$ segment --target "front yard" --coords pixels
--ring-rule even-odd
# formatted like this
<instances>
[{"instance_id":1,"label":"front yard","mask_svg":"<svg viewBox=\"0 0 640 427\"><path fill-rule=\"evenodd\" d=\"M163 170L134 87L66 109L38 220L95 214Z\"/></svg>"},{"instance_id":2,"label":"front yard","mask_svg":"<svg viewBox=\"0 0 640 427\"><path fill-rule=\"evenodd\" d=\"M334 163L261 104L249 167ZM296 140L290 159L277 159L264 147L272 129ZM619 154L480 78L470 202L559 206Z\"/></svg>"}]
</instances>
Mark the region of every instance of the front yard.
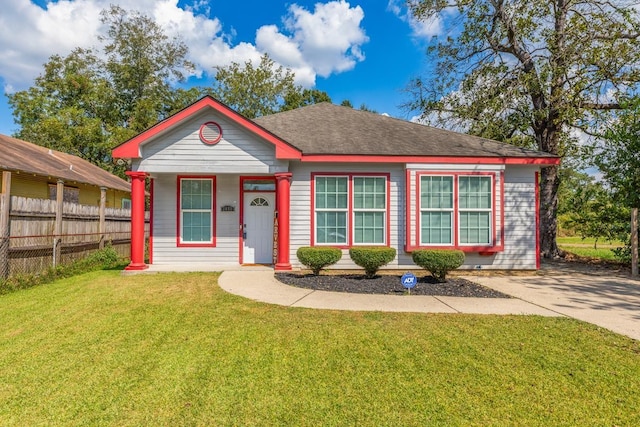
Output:
<instances>
[{"instance_id":1,"label":"front yard","mask_svg":"<svg viewBox=\"0 0 640 427\"><path fill-rule=\"evenodd\" d=\"M500 316L339 312L289 308L256 303L221 291L213 274L160 274L122 277L119 271L99 271L0 297L0 424L4 426L43 425L108 425L129 426L152 425L294 425L303 426L336 425L404 426L447 425L516 425L539 426L562 425L640 425L640 343L597 327L569 319L528 316Z\"/></svg>"}]
</instances>

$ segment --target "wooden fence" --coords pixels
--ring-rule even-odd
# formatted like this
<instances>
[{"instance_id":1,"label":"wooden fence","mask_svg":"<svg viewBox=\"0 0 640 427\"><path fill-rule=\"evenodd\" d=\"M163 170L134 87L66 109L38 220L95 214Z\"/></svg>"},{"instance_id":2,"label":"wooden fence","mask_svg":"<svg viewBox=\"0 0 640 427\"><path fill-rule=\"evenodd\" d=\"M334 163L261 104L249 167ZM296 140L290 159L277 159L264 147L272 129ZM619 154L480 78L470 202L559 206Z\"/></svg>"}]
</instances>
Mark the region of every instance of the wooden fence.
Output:
<instances>
[{"instance_id":1,"label":"wooden fence","mask_svg":"<svg viewBox=\"0 0 640 427\"><path fill-rule=\"evenodd\" d=\"M130 249L130 210L105 208L62 202L62 213L58 212L59 201L35 199L11 196L9 209L4 205L8 198L0 198L0 212L5 212L4 236L0 234L0 279L19 274L37 274L52 266L67 264L109 244L113 246L123 258L128 258ZM146 230L148 236L148 214L147 212Z\"/></svg>"}]
</instances>

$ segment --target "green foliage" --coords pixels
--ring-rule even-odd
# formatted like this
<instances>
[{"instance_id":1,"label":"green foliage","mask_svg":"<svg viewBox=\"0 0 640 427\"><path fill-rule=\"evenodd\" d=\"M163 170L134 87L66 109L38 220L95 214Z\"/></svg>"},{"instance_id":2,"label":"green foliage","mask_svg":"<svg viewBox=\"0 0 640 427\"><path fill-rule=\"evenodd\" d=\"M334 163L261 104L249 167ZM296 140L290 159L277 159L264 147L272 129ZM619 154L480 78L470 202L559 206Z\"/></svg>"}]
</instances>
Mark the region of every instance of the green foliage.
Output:
<instances>
[{"instance_id":1,"label":"green foliage","mask_svg":"<svg viewBox=\"0 0 640 427\"><path fill-rule=\"evenodd\" d=\"M255 67L250 59L243 64L235 62L225 67L216 67L216 77L211 92L214 97L244 116L250 119L279 112L287 97L292 98L300 89L294 83L294 75L292 71L281 66L276 67L274 61L265 53L261 58L260 63Z\"/></svg>"},{"instance_id":2,"label":"green foliage","mask_svg":"<svg viewBox=\"0 0 640 427\"><path fill-rule=\"evenodd\" d=\"M408 87L410 99L404 106L407 110L420 112L425 120L451 128L525 147L534 147L551 154L563 156L575 153L579 148L578 140L571 133L573 127L593 130L617 108L620 95L637 92L640 82L637 64L640 52L637 33L640 26L638 11L626 0L611 4L597 0L588 0L578 3L543 0L499 2L489 0L467 1L418 0L409 3L413 16L419 21L428 22L443 19L455 10L459 17L451 22L447 37L433 37L427 53L436 67L429 78L416 77ZM541 250L547 256L557 256L555 237L558 178L556 166L541 171Z\"/></svg>"},{"instance_id":3,"label":"green foliage","mask_svg":"<svg viewBox=\"0 0 640 427\"><path fill-rule=\"evenodd\" d=\"M595 163L601 171L605 181L613 191L613 200L617 211L621 211L620 218L618 222L620 231L616 237L620 240L627 242L625 247L613 250L617 257L624 262L631 262L631 237L630 208L640 208L640 157L637 153L640 153L640 97L630 98L623 103L624 110L621 111L613 125L611 125L605 133L605 144L594 148L594 154Z\"/></svg>"},{"instance_id":4,"label":"green foliage","mask_svg":"<svg viewBox=\"0 0 640 427\"><path fill-rule=\"evenodd\" d=\"M464 263L465 257L464 252L460 250L438 249L424 250L420 249L412 252L412 258L414 263L430 272L433 277L439 282L446 282L446 275L451 271L458 268Z\"/></svg>"},{"instance_id":5,"label":"green foliage","mask_svg":"<svg viewBox=\"0 0 640 427\"><path fill-rule=\"evenodd\" d=\"M600 240L610 241L626 239L628 235L629 221L630 214L629 209L615 199L614 195L604 184L588 174L565 169L563 181L559 190L559 224L564 234L576 234L584 239L594 239L594 246Z\"/></svg>"},{"instance_id":6,"label":"green foliage","mask_svg":"<svg viewBox=\"0 0 640 427\"><path fill-rule=\"evenodd\" d=\"M323 268L336 263L342 258L342 250L338 248L324 247L300 247L296 254L298 259L302 264L311 269L314 275L318 275Z\"/></svg>"},{"instance_id":7,"label":"green foliage","mask_svg":"<svg viewBox=\"0 0 640 427\"><path fill-rule=\"evenodd\" d=\"M124 168L113 165L110 149L199 98L202 94L196 89L173 89L171 84L184 78L183 71L192 69L192 64L186 60L187 46L176 39L170 40L152 19L134 12L128 12L117 6L112 6L101 13L101 21L108 29L106 37L102 39L105 45L103 53L93 49L75 48L66 58L54 54L44 66L44 70L30 89L7 95L14 119L21 129L14 136L33 143L79 156L100 167L123 176Z\"/></svg>"},{"instance_id":8,"label":"green foliage","mask_svg":"<svg viewBox=\"0 0 640 427\"><path fill-rule=\"evenodd\" d=\"M287 111L306 106L323 102L332 102L330 96L325 92L315 89L305 89L301 90L288 91L284 96L284 104L280 107L280 111Z\"/></svg>"},{"instance_id":9,"label":"green foliage","mask_svg":"<svg viewBox=\"0 0 640 427\"><path fill-rule=\"evenodd\" d=\"M349 250L350 257L355 264L363 268L368 279L369 278L374 278L379 268L393 261L396 255L396 251L395 248L387 247L351 247Z\"/></svg>"},{"instance_id":10,"label":"green foliage","mask_svg":"<svg viewBox=\"0 0 640 427\"><path fill-rule=\"evenodd\" d=\"M118 253L112 246L108 245L103 249L97 250L82 258L77 260L70 264L51 267L39 274L25 274L12 276L4 280L0 280L0 295L23 289L50 283L56 280L73 276L96 270L112 268L118 265L120 261Z\"/></svg>"},{"instance_id":11,"label":"green foliage","mask_svg":"<svg viewBox=\"0 0 640 427\"><path fill-rule=\"evenodd\" d=\"M630 208L640 208L640 158L640 106L640 97L627 100L623 105L625 109L620 112L615 123L605 132L605 143L595 148L595 163L602 173L604 179L614 191L617 201Z\"/></svg>"}]
</instances>

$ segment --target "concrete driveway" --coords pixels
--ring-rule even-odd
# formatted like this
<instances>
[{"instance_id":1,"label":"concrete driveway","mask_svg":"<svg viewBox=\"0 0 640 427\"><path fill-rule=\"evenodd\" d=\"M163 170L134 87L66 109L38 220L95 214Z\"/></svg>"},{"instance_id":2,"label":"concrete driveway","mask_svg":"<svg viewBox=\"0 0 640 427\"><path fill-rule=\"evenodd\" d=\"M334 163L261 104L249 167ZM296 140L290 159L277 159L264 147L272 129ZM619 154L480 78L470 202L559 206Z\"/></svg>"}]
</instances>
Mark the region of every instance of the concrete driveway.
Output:
<instances>
[{"instance_id":1,"label":"concrete driveway","mask_svg":"<svg viewBox=\"0 0 640 427\"><path fill-rule=\"evenodd\" d=\"M554 312L594 324L640 341L640 281L632 279L624 275L588 274L573 271L571 272L531 276L514 276L472 277L473 281L513 296L522 300Z\"/></svg>"}]
</instances>

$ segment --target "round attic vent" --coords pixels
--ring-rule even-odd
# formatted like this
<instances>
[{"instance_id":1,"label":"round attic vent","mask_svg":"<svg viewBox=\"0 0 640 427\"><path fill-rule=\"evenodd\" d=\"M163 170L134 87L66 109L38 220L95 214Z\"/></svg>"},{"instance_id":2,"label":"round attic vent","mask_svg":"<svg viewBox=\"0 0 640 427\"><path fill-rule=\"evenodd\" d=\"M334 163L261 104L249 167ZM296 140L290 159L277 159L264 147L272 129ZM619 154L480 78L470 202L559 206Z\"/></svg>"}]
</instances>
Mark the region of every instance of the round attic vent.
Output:
<instances>
[{"instance_id":1,"label":"round attic vent","mask_svg":"<svg viewBox=\"0 0 640 427\"><path fill-rule=\"evenodd\" d=\"M211 145L215 144L219 142L222 136L222 130L220 126L215 122L211 121L205 123L201 125L200 129L199 134L201 141L206 144Z\"/></svg>"}]
</instances>

